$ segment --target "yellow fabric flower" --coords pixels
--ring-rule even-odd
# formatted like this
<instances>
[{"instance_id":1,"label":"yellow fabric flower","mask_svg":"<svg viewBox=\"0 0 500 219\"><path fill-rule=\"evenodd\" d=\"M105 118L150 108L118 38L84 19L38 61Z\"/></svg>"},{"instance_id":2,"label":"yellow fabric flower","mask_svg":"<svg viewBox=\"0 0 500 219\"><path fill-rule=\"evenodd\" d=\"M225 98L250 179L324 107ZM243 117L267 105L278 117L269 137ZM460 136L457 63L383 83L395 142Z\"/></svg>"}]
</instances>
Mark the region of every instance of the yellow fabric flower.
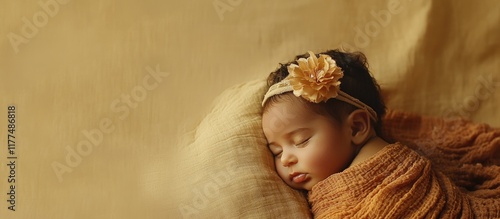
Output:
<instances>
[{"instance_id":1,"label":"yellow fabric flower","mask_svg":"<svg viewBox=\"0 0 500 219\"><path fill-rule=\"evenodd\" d=\"M327 100L331 98L337 97L341 82L338 80L343 77L343 72L341 68L337 66L335 61L330 56L322 54L321 53L318 59L313 52L309 51L309 56L307 59L301 58L297 60L298 65L292 64L288 66L289 78L290 84L293 88L294 95L298 97L300 96L312 102L317 103Z\"/></svg>"}]
</instances>

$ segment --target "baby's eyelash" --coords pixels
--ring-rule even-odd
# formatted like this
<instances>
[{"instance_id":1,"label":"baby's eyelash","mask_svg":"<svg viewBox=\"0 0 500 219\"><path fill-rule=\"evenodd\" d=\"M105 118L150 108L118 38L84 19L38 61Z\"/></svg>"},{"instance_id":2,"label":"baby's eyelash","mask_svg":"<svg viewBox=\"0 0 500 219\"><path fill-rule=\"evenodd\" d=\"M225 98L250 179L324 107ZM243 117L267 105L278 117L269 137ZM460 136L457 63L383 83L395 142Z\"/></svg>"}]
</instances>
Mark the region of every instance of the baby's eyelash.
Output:
<instances>
[{"instance_id":1,"label":"baby's eyelash","mask_svg":"<svg viewBox=\"0 0 500 219\"><path fill-rule=\"evenodd\" d=\"M295 145L297 147L301 147L305 145L311 138L312 137L310 137L306 139L300 143ZM283 151L278 152L280 153L276 153L272 152L272 154L273 154L275 158L280 158L283 152Z\"/></svg>"},{"instance_id":2,"label":"baby's eyelash","mask_svg":"<svg viewBox=\"0 0 500 219\"><path fill-rule=\"evenodd\" d=\"M282 151L276 154L273 153L274 157L279 158L281 157Z\"/></svg>"},{"instance_id":3,"label":"baby's eyelash","mask_svg":"<svg viewBox=\"0 0 500 219\"><path fill-rule=\"evenodd\" d=\"M295 146L302 146L306 144L310 139L311 138L307 138L307 139L300 143Z\"/></svg>"}]
</instances>

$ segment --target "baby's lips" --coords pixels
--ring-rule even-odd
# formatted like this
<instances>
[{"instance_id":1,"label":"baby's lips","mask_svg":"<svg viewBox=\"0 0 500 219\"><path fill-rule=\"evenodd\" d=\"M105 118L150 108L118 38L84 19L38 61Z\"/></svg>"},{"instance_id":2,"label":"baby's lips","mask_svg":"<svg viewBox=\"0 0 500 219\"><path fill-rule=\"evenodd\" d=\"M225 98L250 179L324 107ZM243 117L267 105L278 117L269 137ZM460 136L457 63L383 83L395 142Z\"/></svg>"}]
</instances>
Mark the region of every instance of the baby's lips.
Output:
<instances>
[{"instance_id":1,"label":"baby's lips","mask_svg":"<svg viewBox=\"0 0 500 219\"><path fill-rule=\"evenodd\" d=\"M295 183L299 183L304 182L307 178L307 174L305 173L294 173L290 174L290 180L294 182Z\"/></svg>"}]
</instances>

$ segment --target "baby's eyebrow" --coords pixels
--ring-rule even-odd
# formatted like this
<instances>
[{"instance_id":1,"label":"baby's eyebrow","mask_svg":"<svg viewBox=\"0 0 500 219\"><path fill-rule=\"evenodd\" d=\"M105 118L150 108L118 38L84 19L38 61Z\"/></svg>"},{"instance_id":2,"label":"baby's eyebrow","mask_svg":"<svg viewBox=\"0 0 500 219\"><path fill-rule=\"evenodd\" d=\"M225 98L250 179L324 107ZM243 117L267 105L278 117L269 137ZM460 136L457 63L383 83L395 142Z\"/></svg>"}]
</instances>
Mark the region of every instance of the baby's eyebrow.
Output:
<instances>
[{"instance_id":1,"label":"baby's eyebrow","mask_svg":"<svg viewBox=\"0 0 500 219\"><path fill-rule=\"evenodd\" d=\"M298 128L294 130L293 130L290 132L284 135L287 137L291 136L297 133L302 131L306 131L310 129L308 128Z\"/></svg>"}]
</instances>

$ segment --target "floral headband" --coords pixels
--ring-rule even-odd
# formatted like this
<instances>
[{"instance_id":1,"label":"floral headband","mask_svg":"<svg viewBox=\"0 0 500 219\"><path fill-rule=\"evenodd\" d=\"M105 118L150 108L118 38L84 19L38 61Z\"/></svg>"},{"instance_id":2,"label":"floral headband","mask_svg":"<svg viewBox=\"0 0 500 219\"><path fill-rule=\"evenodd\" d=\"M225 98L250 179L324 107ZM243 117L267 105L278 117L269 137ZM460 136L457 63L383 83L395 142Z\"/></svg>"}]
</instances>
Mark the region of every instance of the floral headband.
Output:
<instances>
[{"instance_id":1,"label":"floral headband","mask_svg":"<svg viewBox=\"0 0 500 219\"><path fill-rule=\"evenodd\" d=\"M314 53L309 51L309 56L307 59L301 58L297 60L298 65L294 64L291 64L287 67L289 74L285 79L271 86L265 95L262 103L262 107L270 97L292 91L295 96L303 98L314 103L324 102L331 98L335 98L367 111L373 120L377 122L377 113L369 106L359 100L340 90L340 86L341 82L339 81L344 75L342 70L330 56L322 54L320 54L318 59Z\"/></svg>"}]
</instances>

